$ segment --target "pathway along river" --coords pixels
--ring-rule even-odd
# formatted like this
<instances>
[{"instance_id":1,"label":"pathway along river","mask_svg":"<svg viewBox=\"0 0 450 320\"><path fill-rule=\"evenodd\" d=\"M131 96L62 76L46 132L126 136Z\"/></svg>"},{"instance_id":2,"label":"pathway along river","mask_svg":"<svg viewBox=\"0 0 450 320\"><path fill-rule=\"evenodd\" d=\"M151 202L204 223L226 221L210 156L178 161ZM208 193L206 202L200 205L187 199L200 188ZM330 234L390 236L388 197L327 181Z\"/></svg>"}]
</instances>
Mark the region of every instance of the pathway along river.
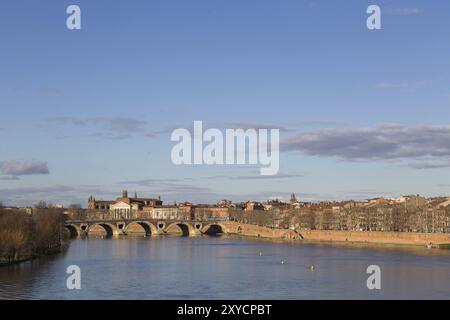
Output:
<instances>
[{"instance_id":1,"label":"pathway along river","mask_svg":"<svg viewBox=\"0 0 450 320\"><path fill-rule=\"evenodd\" d=\"M437 249L390 247L358 247L292 243L283 243L224 237L193 238L185 237L169 237L98 239L73 240L69 249L65 253L20 264L0 268L0 299L245 299L450 299L450 251ZM71 265L78 265L81 269L81 290L68 290L66 286L66 268ZM369 265L378 265L381 269L381 290L368 290L366 285L367 277L366 270ZM313 264L315 271L309 270Z\"/></svg>"}]
</instances>

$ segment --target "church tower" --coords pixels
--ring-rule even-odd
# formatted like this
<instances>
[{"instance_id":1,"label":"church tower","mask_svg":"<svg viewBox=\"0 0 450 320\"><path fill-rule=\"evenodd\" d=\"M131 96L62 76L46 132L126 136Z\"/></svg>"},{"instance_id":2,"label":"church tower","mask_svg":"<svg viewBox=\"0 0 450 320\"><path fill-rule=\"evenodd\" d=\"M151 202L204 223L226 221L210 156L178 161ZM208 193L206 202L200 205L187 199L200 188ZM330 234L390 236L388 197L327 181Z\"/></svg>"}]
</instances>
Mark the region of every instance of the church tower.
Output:
<instances>
[{"instance_id":1,"label":"church tower","mask_svg":"<svg viewBox=\"0 0 450 320\"><path fill-rule=\"evenodd\" d=\"M291 196L290 200L290 204L293 205L298 202L295 194L296 193L292 193Z\"/></svg>"}]
</instances>

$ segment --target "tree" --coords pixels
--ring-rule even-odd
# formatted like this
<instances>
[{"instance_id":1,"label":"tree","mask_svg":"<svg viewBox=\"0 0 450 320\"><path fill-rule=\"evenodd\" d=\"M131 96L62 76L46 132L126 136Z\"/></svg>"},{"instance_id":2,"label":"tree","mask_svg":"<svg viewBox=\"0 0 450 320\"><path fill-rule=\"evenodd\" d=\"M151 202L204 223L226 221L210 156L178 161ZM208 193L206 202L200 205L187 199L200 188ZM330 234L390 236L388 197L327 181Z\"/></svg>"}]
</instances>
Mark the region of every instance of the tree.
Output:
<instances>
[{"instance_id":1,"label":"tree","mask_svg":"<svg viewBox=\"0 0 450 320\"><path fill-rule=\"evenodd\" d=\"M57 210L53 209L39 209L31 216L20 210L8 210L0 209L0 263L8 263L21 261L29 259L37 255L55 253L60 251L62 247L68 243L68 235L65 231L64 227L63 214Z\"/></svg>"},{"instance_id":2,"label":"tree","mask_svg":"<svg viewBox=\"0 0 450 320\"><path fill-rule=\"evenodd\" d=\"M35 206L35 208L42 209L48 208L49 206L45 201L42 201L38 202Z\"/></svg>"},{"instance_id":3,"label":"tree","mask_svg":"<svg viewBox=\"0 0 450 320\"><path fill-rule=\"evenodd\" d=\"M69 207L70 214L73 219L83 220L86 216L86 210L84 210L80 204L70 204Z\"/></svg>"},{"instance_id":4,"label":"tree","mask_svg":"<svg viewBox=\"0 0 450 320\"><path fill-rule=\"evenodd\" d=\"M33 225L30 217L21 212L4 211L0 209L0 260L3 262L13 262L28 258L32 256L32 249L33 243L32 239L33 229Z\"/></svg>"}]
</instances>

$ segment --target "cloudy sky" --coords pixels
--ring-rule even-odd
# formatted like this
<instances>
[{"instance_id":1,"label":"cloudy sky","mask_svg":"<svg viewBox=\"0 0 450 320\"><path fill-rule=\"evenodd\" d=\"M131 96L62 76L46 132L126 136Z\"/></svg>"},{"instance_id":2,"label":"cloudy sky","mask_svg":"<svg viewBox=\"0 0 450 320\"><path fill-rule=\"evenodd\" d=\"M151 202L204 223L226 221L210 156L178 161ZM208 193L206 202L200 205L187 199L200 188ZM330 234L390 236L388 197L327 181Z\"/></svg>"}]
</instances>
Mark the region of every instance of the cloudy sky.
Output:
<instances>
[{"instance_id":1,"label":"cloudy sky","mask_svg":"<svg viewBox=\"0 0 450 320\"><path fill-rule=\"evenodd\" d=\"M242 200L278 197L285 199L294 191L303 200L344 199L419 193L425 195L450 195L450 3L446 1L367 1L235 0L69 1L55 0L38 1L3 1L0 13L0 201L7 204L32 204L42 200L66 204L85 203L89 194L104 199L115 197L124 188L143 196L160 196L167 202L186 200L211 203L223 198ZM279 175L273 177L261 177L256 166L176 166L172 164L170 134L174 128L191 128L194 120L202 120L205 127L226 128L281 128L281 159ZM66 6L78 3L82 12L82 31L66 30ZM370 31L366 28L366 7L376 3L382 8L382 30Z\"/></svg>"}]
</instances>

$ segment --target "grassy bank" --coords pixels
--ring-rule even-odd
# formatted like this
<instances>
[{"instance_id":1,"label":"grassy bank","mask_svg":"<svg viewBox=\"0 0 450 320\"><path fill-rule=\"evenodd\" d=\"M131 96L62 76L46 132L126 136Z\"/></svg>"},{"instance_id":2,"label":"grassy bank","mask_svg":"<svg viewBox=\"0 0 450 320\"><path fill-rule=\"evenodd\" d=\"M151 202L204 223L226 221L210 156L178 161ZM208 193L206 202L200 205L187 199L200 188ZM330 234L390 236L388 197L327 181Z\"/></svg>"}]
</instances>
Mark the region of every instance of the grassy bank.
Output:
<instances>
[{"instance_id":1,"label":"grassy bank","mask_svg":"<svg viewBox=\"0 0 450 320\"><path fill-rule=\"evenodd\" d=\"M68 236L64 229L63 217L61 213L54 210L46 209L35 210L32 215L17 210L6 210L0 209L0 266L23 262L44 255L59 253L68 243Z\"/></svg>"}]
</instances>

